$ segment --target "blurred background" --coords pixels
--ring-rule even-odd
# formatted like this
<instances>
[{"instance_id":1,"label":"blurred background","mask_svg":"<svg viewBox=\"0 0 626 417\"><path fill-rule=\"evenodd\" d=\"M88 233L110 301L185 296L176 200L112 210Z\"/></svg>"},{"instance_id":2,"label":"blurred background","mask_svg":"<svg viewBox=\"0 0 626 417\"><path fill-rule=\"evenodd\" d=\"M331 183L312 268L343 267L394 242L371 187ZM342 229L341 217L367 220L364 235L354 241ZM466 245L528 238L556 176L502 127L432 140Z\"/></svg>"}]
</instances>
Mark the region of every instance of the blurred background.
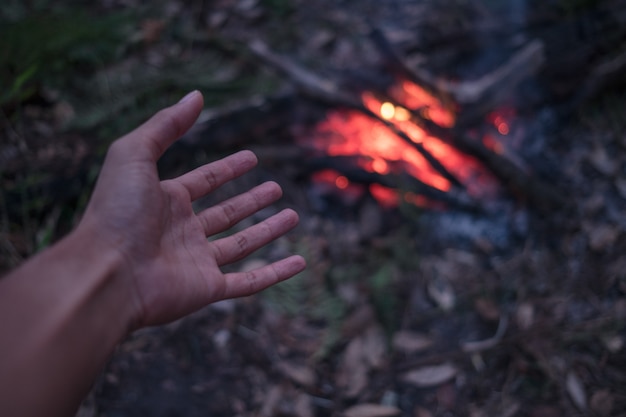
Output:
<instances>
[{"instance_id":1,"label":"blurred background","mask_svg":"<svg viewBox=\"0 0 626 417\"><path fill-rule=\"evenodd\" d=\"M308 258L308 271L254 297L217 303L175 323L138 331L121 344L77 414L81 416L363 416L626 416L626 132L626 2L619 0L444 0L343 0L164 0L30 1L4 0L0 6L0 273L4 273L64 236L80 220L109 143L196 88L205 95L205 108L197 125L165 155L159 167L165 179L243 148L253 149L261 159L258 169L198 202L197 210L266 180L277 180L286 191L283 200L236 228L245 226L287 206L298 210L302 224L293 232L230 269L252 268L295 251ZM380 136L368 136L412 108L406 96L393 96L399 79L419 85L421 127L450 145L458 137L476 141L493 156L483 159L466 149L442 151L426 139L423 144L463 184L447 185L416 175L409 182L402 171L363 171L352 155L332 152L359 135L360 150ZM367 154L358 157L414 172L394 156ZM437 127L436 112L451 113L452 122ZM396 111L386 117L381 102ZM356 98L356 106L346 105L345 96Z\"/></svg>"}]
</instances>

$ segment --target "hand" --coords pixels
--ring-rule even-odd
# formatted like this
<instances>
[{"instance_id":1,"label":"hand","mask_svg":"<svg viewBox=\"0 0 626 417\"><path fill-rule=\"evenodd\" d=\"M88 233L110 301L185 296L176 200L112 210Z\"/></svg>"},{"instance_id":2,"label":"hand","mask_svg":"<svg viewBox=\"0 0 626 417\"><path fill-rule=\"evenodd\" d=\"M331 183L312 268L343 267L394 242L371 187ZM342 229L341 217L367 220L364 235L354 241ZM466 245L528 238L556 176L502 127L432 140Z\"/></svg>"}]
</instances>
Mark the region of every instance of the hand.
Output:
<instances>
[{"instance_id":1,"label":"hand","mask_svg":"<svg viewBox=\"0 0 626 417\"><path fill-rule=\"evenodd\" d=\"M113 143L109 150L91 200L78 229L117 251L123 256L123 268L116 274L133 292L135 316L134 327L158 324L176 319L218 300L249 295L292 276L305 268L305 260L299 256L292 256L252 271L224 274L219 267L243 259L252 252L286 233L298 224L298 215L288 209L231 236L211 241L206 238L228 229L240 221L277 200L283 192L276 183L268 182L201 212L193 213L192 202L253 168L258 161L251 151L243 151L193 170L175 179L159 181L156 162L168 147L191 127L202 109L203 101L200 92L192 92L176 105L161 111L134 131Z\"/></svg>"}]
</instances>

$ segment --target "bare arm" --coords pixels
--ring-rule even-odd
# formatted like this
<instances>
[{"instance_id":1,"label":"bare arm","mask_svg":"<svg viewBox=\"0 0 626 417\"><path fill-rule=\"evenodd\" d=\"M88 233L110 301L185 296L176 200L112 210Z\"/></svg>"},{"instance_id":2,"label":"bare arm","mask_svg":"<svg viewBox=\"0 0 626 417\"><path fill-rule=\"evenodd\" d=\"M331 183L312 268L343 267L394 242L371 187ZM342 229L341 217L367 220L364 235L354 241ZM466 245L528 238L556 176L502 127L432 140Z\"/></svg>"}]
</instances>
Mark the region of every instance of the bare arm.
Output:
<instances>
[{"instance_id":1,"label":"bare arm","mask_svg":"<svg viewBox=\"0 0 626 417\"><path fill-rule=\"evenodd\" d=\"M207 237L220 233L279 198L282 192L277 184L269 182L199 213L193 213L192 202L255 166L256 158L250 151L243 151L196 169L175 179L159 181L155 163L168 146L192 125L202 108L202 96L193 92L179 103L158 113L146 123L111 146L86 213L76 230L57 244L33 258L0 281L0 416L68 416L73 413L116 344L134 329L177 319L215 301L252 294L298 273L306 266L301 256L291 256L251 272L224 274L219 267L242 258L297 226L298 216L291 210L286 210L231 236L208 242Z\"/></svg>"}]
</instances>

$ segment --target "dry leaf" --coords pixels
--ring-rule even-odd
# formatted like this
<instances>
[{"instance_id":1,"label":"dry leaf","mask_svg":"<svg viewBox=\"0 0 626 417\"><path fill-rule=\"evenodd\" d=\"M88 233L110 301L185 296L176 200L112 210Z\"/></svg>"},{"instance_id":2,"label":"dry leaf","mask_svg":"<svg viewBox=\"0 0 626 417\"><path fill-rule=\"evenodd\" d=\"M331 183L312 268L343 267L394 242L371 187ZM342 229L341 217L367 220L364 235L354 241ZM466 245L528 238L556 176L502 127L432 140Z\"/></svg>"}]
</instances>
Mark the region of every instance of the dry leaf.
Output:
<instances>
[{"instance_id":1,"label":"dry leaf","mask_svg":"<svg viewBox=\"0 0 626 417\"><path fill-rule=\"evenodd\" d=\"M530 413L530 417L562 417L563 415L559 409L553 406L537 406L532 409Z\"/></svg>"},{"instance_id":2,"label":"dry leaf","mask_svg":"<svg viewBox=\"0 0 626 417\"><path fill-rule=\"evenodd\" d=\"M259 258L252 258L247 260L242 263L239 269L242 272L247 272L264 267L269 264L269 262L263 259Z\"/></svg>"},{"instance_id":3,"label":"dry leaf","mask_svg":"<svg viewBox=\"0 0 626 417\"><path fill-rule=\"evenodd\" d=\"M515 314L515 320L518 326L523 330L530 328L534 322L534 306L530 303L520 303L517 308Z\"/></svg>"},{"instance_id":4,"label":"dry leaf","mask_svg":"<svg viewBox=\"0 0 626 417\"><path fill-rule=\"evenodd\" d=\"M450 380L456 376L459 370L453 365L449 363L439 365L423 367L406 373L403 378L404 381L418 387L431 387L439 385Z\"/></svg>"},{"instance_id":5,"label":"dry leaf","mask_svg":"<svg viewBox=\"0 0 626 417\"><path fill-rule=\"evenodd\" d=\"M384 331L378 326L373 326L364 334L363 354L364 360L373 368L380 368L384 362L385 354L387 350L386 347L386 343Z\"/></svg>"},{"instance_id":6,"label":"dry leaf","mask_svg":"<svg viewBox=\"0 0 626 417\"><path fill-rule=\"evenodd\" d=\"M618 166L614 160L611 160L607 153L605 148L601 147L597 147L589 156L589 160L593 166L598 171L603 174L607 176L611 176L615 174L617 170Z\"/></svg>"},{"instance_id":7,"label":"dry leaf","mask_svg":"<svg viewBox=\"0 0 626 417\"><path fill-rule=\"evenodd\" d=\"M267 393L264 397L264 401L259 414L260 417L270 417L276 415L276 410L279 404L281 399L284 395L284 389L280 386L273 386Z\"/></svg>"},{"instance_id":8,"label":"dry leaf","mask_svg":"<svg viewBox=\"0 0 626 417\"><path fill-rule=\"evenodd\" d=\"M594 225L596 226L589 225L586 227L589 240L589 245L592 250L597 251L602 251L613 245L619 235L620 231L619 228L614 226L604 224L602 225Z\"/></svg>"},{"instance_id":9,"label":"dry leaf","mask_svg":"<svg viewBox=\"0 0 626 417\"><path fill-rule=\"evenodd\" d=\"M300 393L294 401L294 414L299 417L314 417L315 414L312 402L310 396L304 393Z\"/></svg>"},{"instance_id":10,"label":"dry leaf","mask_svg":"<svg viewBox=\"0 0 626 417\"><path fill-rule=\"evenodd\" d=\"M605 389L596 391L592 396L590 402L590 406L591 410L601 417L605 417L611 415L613 409L614 401L614 397L610 391Z\"/></svg>"},{"instance_id":11,"label":"dry leaf","mask_svg":"<svg viewBox=\"0 0 626 417\"><path fill-rule=\"evenodd\" d=\"M492 300L485 298L479 298L474 301L474 306L477 312L484 320L489 321L495 321L499 320L500 316L500 312L499 308Z\"/></svg>"},{"instance_id":12,"label":"dry leaf","mask_svg":"<svg viewBox=\"0 0 626 417\"><path fill-rule=\"evenodd\" d=\"M367 304L357 309L344 320L342 327L342 335L347 339L352 339L359 334L363 333L367 327L368 327L375 321L376 315L371 305Z\"/></svg>"},{"instance_id":13,"label":"dry leaf","mask_svg":"<svg viewBox=\"0 0 626 417\"><path fill-rule=\"evenodd\" d=\"M419 333L408 331L400 331L395 334L393 338L392 344L395 349L408 353L414 353L429 348L433 343L432 339L425 335Z\"/></svg>"},{"instance_id":14,"label":"dry leaf","mask_svg":"<svg viewBox=\"0 0 626 417\"><path fill-rule=\"evenodd\" d=\"M417 407L414 411L414 416L417 417L433 417L433 415L430 411L426 409L421 407Z\"/></svg>"},{"instance_id":15,"label":"dry leaf","mask_svg":"<svg viewBox=\"0 0 626 417\"><path fill-rule=\"evenodd\" d=\"M282 361L277 364L277 368L283 375L292 380L292 381L305 387L310 387L314 386L316 379L315 373L309 368L305 366L293 364L286 361Z\"/></svg>"},{"instance_id":16,"label":"dry leaf","mask_svg":"<svg viewBox=\"0 0 626 417\"><path fill-rule=\"evenodd\" d=\"M453 410L456 404L458 395L457 389L454 383L448 383L442 385L437 388L436 395L438 405L440 409L449 411Z\"/></svg>"},{"instance_id":17,"label":"dry leaf","mask_svg":"<svg viewBox=\"0 0 626 417\"><path fill-rule=\"evenodd\" d=\"M566 381L565 382L567 391L575 405L581 410L583 411L587 409L587 399L584 387L578 376L572 371L569 371L566 377Z\"/></svg>"},{"instance_id":18,"label":"dry leaf","mask_svg":"<svg viewBox=\"0 0 626 417\"><path fill-rule=\"evenodd\" d=\"M357 396L367 384L368 378L369 367L364 358L363 352L364 348L364 342L363 337L359 337L352 340L348 345L344 353L338 373L336 378L338 386L345 390L346 397L351 398Z\"/></svg>"},{"instance_id":19,"label":"dry leaf","mask_svg":"<svg viewBox=\"0 0 626 417\"><path fill-rule=\"evenodd\" d=\"M345 410L344 415L346 417L390 417L399 415L401 412L401 410L395 407L387 406L376 404L361 404L348 408L350 409Z\"/></svg>"},{"instance_id":20,"label":"dry leaf","mask_svg":"<svg viewBox=\"0 0 626 417\"><path fill-rule=\"evenodd\" d=\"M607 349L612 353L616 353L623 349L624 341L622 337L618 335L604 335L601 339Z\"/></svg>"},{"instance_id":21,"label":"dry leaf","mask_svg":"<svg viewBox=\"0 0 626 417\"><path fill-rule=\"evenodd\" d=\"M454 292L450 284L441 279L432 279L429 284L427 288L428 294L435 303L444 311L448 311L452 310L455 305L456 299Z\"/></svg>"},{"instance_id":22,"label":"dry leaf","mask_svg":"<svg viewBox=\"0 0 626 417\"><path fill-rule=\"evenodd\" d=\"M153 43L159 40L164 29L166 25L166 21L159 19L145 19L141 24L141 34L142 38L145 43Z\"/></svg>"}]
</instances>

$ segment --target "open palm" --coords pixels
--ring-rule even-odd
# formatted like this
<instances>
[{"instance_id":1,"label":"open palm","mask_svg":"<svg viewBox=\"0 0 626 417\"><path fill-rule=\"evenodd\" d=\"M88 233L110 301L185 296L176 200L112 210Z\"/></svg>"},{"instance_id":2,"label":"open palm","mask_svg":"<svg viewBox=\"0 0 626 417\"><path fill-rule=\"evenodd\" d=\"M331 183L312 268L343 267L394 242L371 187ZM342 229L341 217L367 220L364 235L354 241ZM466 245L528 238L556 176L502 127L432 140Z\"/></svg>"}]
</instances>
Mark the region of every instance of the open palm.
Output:
<instances>
[{"instance_id":1,"label":"open palm","mask_svg":"<svg viewBox=\"0 0 626 417\"><path fill-rule=\"evenodd\" d=\"M202 107L202 96L195 91L177 104L158 113L142 126L114 143L109 150L90 203L81 224L122 254L124 261L124 275L135 294L137 326L153 325L176 319L214 301L252 294L290 277L304 269L305 263L301 256L292 256L252 271L224 274L219 267L244 258L252 252L289 231L299 223L297 213L288 209L231 236L211 241L207 238L228 229L240 221L277 200L283 192L275 182L268 182L196 214L191 206L194 201L253 168L258 160L251 151L243 151L198 168L175 179L160 181L155 164L170 144L181 136L195 121Z\"/></svg>"}]
</instances>

